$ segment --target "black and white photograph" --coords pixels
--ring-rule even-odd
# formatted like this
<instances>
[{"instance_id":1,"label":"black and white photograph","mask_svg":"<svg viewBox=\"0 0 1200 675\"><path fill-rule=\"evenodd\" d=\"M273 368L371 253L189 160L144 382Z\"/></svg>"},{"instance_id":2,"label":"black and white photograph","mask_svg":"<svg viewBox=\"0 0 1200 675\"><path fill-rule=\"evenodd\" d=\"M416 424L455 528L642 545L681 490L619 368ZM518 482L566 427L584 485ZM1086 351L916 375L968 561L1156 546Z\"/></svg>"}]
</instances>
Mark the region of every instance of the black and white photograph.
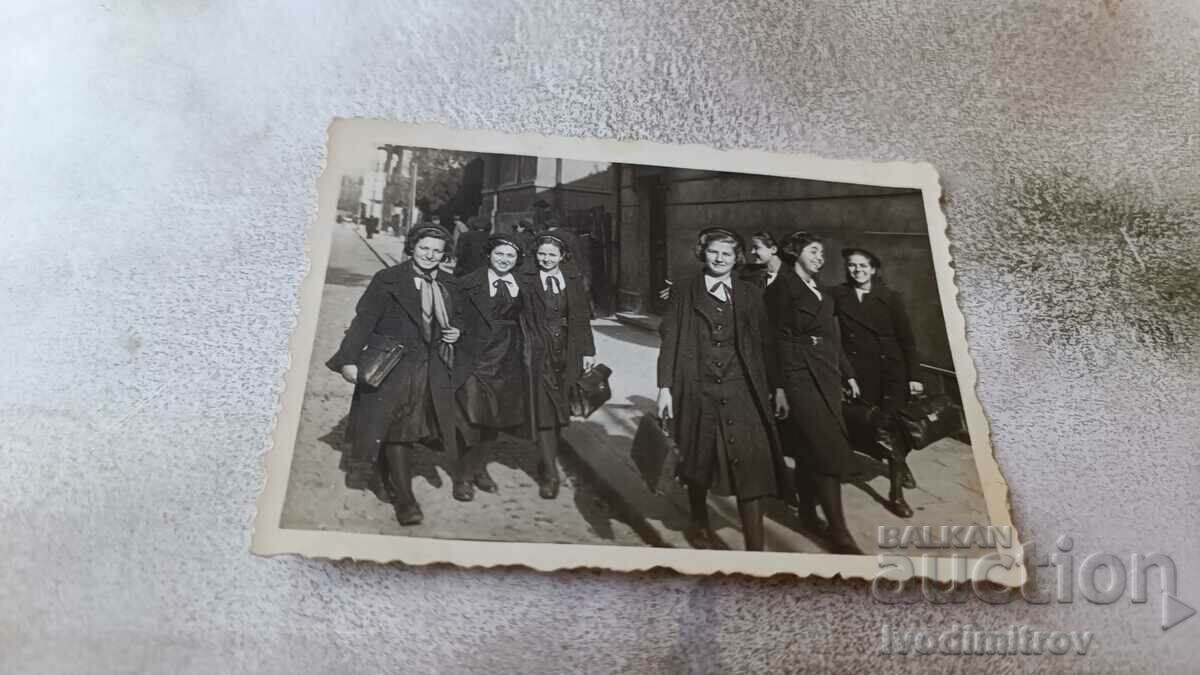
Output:
<instances>
[{"instance_id":1,"label":"black and white photograph","mask_svg":"<svg viewBox=\"0 0 1200 675\"><path fill-rule=\"evenodd\" d=\"M830 570L867 577L880 566L881 532L1008 527L1006 488L992 457L954 291L936 175L929 166L838 162L748 152L518 136L341 119L333 125L297 330L255 535L256 552L405 561L628 569L662 566L685 572L807 573Z\"/></svg>"}]
</instances>

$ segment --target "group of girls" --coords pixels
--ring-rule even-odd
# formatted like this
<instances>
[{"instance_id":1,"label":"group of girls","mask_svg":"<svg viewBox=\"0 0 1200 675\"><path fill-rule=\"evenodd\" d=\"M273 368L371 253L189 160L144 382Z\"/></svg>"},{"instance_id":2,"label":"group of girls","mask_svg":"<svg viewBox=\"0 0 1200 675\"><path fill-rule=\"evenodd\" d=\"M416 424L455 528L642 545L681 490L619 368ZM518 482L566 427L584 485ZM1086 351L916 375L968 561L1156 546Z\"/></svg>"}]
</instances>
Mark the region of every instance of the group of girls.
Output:
<instances>
[{"instance_id":1,"label":"group of girls","mask_svg":"<svg viewBox=\"0 0 1200 675\"><path fill-rule=\"evenodd\" d=\"M891 415L920 389L911 327L897 294L881 283L879 258L861 249L846 250L847 286L826 289L816 281L825 263L823 243L807 232L795 232L779 243L767 233L753 234L749 253L757 266L739 267L744 258L742 238L725 228L708 228L699 234L694 253L703 268L690 282L672 286L660 330L662 345L658 361L658 415L667 420L680 451L679 477L688 488L691 507L690 540L699 547L721 546L710 526L706 501L709 490L736 496L747 551L764 549L763 497L776 497L797 505L802 528L823 537L832 553L862 554L846 524L840 486L858 471L842 411L843 398L860 398ZM902 496L905 484L912 486L902 442L890 447L892 509L904 518L913 514ZM789 473L783 458L785 451L796 459Z\"/></svg>"},{"instance_id":2,"label":"group of girls","mask_svg":"<svg viewBox=\"0 0 1200 675\"><path fill-rule=\"evenodd\" d=\"M380 475L400 525L420 524L424 517L413 492L408 467L414 443L441 445L455 460L452 493L456 500L473 501L476 489L495 493L499 488L487 469L491 444L502 430L535 441L539 459L536 475L540 497L555 500L561 487L556 457L563 429L569 422L568 392L585 370L593 367L595 351L591 325L591 306L568 244L554 232L543 232L526 241L506 234L491 235L483 249L487 264L457 279L439 267L451 244L452 236L440 227L421 227L410 233L406 241L407 261L376 273L356 307L356 314L335 355L325 364L355 385L347 429L351 447L346 461L347 483L362 488ZM375 387L360 381L359 360L364 351L380 344L402 345L402 358Z\"/></svg>"}]
</instances>

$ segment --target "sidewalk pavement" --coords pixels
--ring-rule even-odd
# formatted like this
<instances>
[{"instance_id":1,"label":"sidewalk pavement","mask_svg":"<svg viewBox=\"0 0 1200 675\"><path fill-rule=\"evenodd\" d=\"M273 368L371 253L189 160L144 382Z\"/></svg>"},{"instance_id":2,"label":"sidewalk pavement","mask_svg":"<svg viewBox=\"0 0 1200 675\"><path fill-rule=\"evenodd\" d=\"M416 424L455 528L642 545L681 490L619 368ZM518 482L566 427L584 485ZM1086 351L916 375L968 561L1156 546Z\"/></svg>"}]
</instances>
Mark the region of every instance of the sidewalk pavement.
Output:
<instances>
[{"instance_id":1,"label":"sidewalk pavement","mask_svg":"<svg viewBox=\"0 0 1200 675\"><path fill-rule=\"evenodd\" d=\"M309 368L281 523L284 528L475 540L644 546L644 539L616 512L573 462L563 458L563 483L557 500L540 499L534 477L537 455L527 443L505 436L492 447L490 472L500 487L498 494L478 493L474 502L457 502L450 496L450 471L455 458L417 444L410 460L413 488L426 517L421 525L401 528L388 504L370 491L348 488L338 462L346 446L343 437L353 387L324 366L324 360L335 351L354 314L354 307L373 274L383 267L378 255L395 255L396 251L383 246L401 240L386 234L370 239L374 252L351 226L335 226L312 356Z\"/></svg>"},{"instance_id":2,"label":"sidewalk pavement","mask_svg":"<svg viewBox=\"0 0 1200 675\"><path fill-rule=\"evenodd\" d=\"M586 420L575 420L565 431L561 459L569 477L558 500L539 500L531 475L532 453L519 440L502 437L491 471L502 487L499 495L480 494L472 504L459 504L449 497L448 459L433 451L419 457L414 487L427 515L424 525L400 529L386 506L367 493L345 489L337 469L336 436L348 408L349 387L321 365L319 355L333 352L365 284L382 263L402 260L402 240L386 232L367 240L347 227L336 231L319 326L285 512L284 526L435 537L690 547L682 534L689 519L686 492L680 487L665 495L655 495L645 485L630 456L633 435L642 416L653 411L657 391L655 377L659 341L651 318L641 326L603 319L593 321L598 360L612 367L612 400ZM888 485L885 471L865 483L843 486L843 496L848 523L859 545L868 553L877 552L878 527L984 525L989 522L970 447L948 438L910 456L910 466L920 487L905 494L916 515L905 521L884 508ZM823 549L800 532L795 516L781 503L770 500L766 530L768 551L817 553ZM730 549L743 549L735 500L712 495L709 504L713 527Z\"/></svg>"}]
</instances>

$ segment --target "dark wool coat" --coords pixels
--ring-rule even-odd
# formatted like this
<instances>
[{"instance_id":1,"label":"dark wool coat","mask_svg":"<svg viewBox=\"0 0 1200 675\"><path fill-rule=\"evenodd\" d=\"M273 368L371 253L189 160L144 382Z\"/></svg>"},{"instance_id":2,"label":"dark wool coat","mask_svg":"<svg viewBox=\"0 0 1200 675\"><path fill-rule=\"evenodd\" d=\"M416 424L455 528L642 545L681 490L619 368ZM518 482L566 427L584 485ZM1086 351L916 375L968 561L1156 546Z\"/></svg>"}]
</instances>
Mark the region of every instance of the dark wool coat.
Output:
<instances>
[{"instance_id":1,"label":"dark wool coat","mask_svg":"<svg viewBox=\"0 0 1200 675\"><path fill-rule=\"evenodd\" d=\"M480 360L486 348L495 337L496 331L490 311L488 275L488 268L484 267L458 280L458 286L461 297L461 326L463 335L457 348L452 383L453 391L459 390L480 364ZM527 424L515 431L519 435L533 439L533 430L537 428L532 419L534 410L532 394L534 381L541 376L541 365L544 357L539 340L533 339L536 333L531 312L533 290L518 269L513 269L513 275L518 284L523 305L518 321L521 337L521 370L509 376L522 378ZM473 434L466 430L468 444L476 441Z\"/></svg>"},{"instance_id":2,"label":"dark wool coat","mask_svg":"<svg viewBox=\"0 0 1200 675\"><path fill-rule=\"evenodd\" d=\"M752 284L735 277L732 281L736 352L745 370L756 415L752 419L736 420L740 424L762 425L769 440L768 447L759 448L731 468L738 495L773 495L791 497L792 488L780 448L770 395L776 385L768 374L778 372L773 365L775 346L760 290ZM673 404L672 434L680 451L680 477L689 482L707 485L708 475L690 475L702 461L696 454L704 439L699 438L702 404L701 341L707 333L704 319L697 308L701 295L706 293L703 273L692 280L678 284L673 290L660 326L661 345L657 367L658 387L670 388Z\"/></svg>"},{"instance_id":3,"label":"dark wool coat","mask_svg":"<svg viewBox=\"0 0 1200 675\"><path fill-rule=\"evenodd\" d=\"M456 245L456 262L455 275L460 277L468 274L486 265L486 246L491 235L485 230L471 230L461 235Z\"/></svg>"},{"instance_id":4,"label":"dark wool coat","mask_svg":"<svg viewBox=\"0 0 1200 675\"><path fill-rule=\"evenodd\" d=\"M840 325L844 350L851 363L864 400L891 411L904 405L908 397L908 382L918 380L920 368L912 328L900 294L886 286L875 284L871 292L865 295L860 303L853 286L844 285L831 289Z\"/></svg>"},{"instance_id":5,"label":"dark wool coat","mask_svg":"<svg viewBox=\"0 0 1200 675\"><path fill-rule=\"evenodd\" d=\"M455 426L456 414L449 369L437 353L436 347L440 342L440 332L435 325L432 350L424 341L421 318L420 297L415 285L412 260L376 273L356 306L356 314L337 351L325 364L338 373L343 366L355 363L369 336L373 333L400 340L404 346L404 356L376 390L358 383L354 390L346 434L352 446L349 463L360 466L373 465L395 419L403 420L421 414L425 408L421 393L429 391L438 423L437 434L446 450L457 453ZM460 303L453 277L439 272L437 279L447 291L447 308L453 325L457 328Z\"/></svg>"},{"instance_id":6,"label":"dark wool coat","mask_svg":"<svg viewBox=\"0 0 1200 675\"><path fill-rule=\"evenodd\" d=\"M567 323L566 368L562 375L559 390L564 396L581 376L583 356L595 356L594 338L591 323L591 306L579 271L560 268L566 282L565 289L567 308ZM549 337L546 332L553 329L547 317L548 311L542 289L540 272L535 269L524 271L521 277L522 292L528 292L531 303L531 318L534 329L533 335L538 342L537 351L543 355L543 362L536 365L536 373L532 380L535 386L534 397L536 402L542 394L540 388L546 386L545 357L548 348L546 344ZM538 420L538 424L545 428L549 428L551 420Z\"/></svg>"},{"instance_id":7,"label":"dark wool coat","mask_svg":"<svg viewBox=\"0 0 1200 675\"><path fill-rule=\"evenodd\" d=\"M854 372L842 349L834 301L828 289L821 289L822 299L817 298L791 267L784 267L774 283L767 287L764 298L775 334L778 348L778 366L790 407L790 421L802 436L804 448L788 448L808 465L821 473L846 477L857 469L842 413L842 387L844 380L854 377Z\"/></svg>"}]
</instances>

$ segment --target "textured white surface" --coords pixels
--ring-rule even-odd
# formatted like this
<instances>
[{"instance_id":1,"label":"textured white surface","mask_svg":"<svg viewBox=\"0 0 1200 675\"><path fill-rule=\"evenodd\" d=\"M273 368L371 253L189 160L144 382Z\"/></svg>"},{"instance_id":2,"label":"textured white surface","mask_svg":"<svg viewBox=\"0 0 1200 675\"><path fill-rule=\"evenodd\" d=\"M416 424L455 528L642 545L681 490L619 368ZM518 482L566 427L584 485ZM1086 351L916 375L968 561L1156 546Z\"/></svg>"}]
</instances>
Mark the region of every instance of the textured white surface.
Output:
<instances>
[{"instance_id":1,"label":"textured white surface","mask_svg":"<svg viewBox=\"0 0 1200 675\"><path fill-rule=\"evenodd\" d=\"M1183 600L1200 607L1199 381L1200 287L1200 5L1186 0L902 3L693 2L479 3L43 3L4 3L0 75L0 432L0 665L5 672L192 672L725 671L880 667L1011 670L1042 668L1181 672L1196 667L1200 619L1161 633L1157 598L1149 605L878 605L860 584L787 580L403 568L251 557L246 551L264 450L283 370L327 124L333 116L368 116L520 131L811 152L833 157L931 161L942 173L963 307L1001 466L1011 484L1016 524L1044 546L1070 533L1077 553L1160 551L1174 554ZM1088 657L878 657L881 626L940 629L962 622L1095 631L1098 645Z\"/></svg>"}]
</instances>

